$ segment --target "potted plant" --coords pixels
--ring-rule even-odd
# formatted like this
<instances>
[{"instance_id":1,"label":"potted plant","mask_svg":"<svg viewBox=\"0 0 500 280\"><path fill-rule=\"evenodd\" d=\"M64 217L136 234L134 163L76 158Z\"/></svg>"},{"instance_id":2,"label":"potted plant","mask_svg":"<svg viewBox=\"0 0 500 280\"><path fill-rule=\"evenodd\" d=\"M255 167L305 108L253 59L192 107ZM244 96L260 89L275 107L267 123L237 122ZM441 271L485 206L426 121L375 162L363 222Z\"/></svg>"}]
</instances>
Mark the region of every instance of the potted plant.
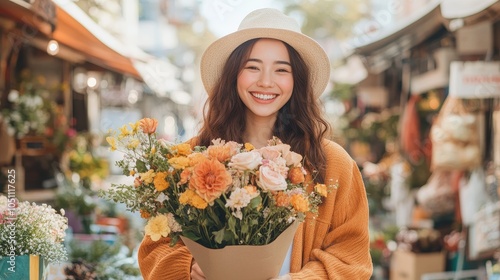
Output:
<instances>
[{"instance_id":1,"label":"potted plant","mask_svg":"<svg viewBox=\"0 0 500 280\"><path fill-rule=\"evenodd\" d=\"M19 203L15 197L0 195L0 279L34 279L30 277L38 279L46 279L47 267L48 263L67 261L67 255L66 249L63 243L65 237L67 226L67 220L64 216L64 210L59 213L50 206L45 204L39 205L25 201Z\"/></svg>"}]
</instances>

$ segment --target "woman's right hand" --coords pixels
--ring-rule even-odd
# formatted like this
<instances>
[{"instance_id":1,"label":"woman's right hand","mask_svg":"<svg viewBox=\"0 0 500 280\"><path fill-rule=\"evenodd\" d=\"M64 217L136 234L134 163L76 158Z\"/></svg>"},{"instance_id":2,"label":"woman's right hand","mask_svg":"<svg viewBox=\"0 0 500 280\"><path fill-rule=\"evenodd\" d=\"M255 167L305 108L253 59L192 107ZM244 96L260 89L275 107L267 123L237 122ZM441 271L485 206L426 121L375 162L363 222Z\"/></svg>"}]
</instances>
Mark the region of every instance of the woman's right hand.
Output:
<instances>
[{"instance_id":1,"label":"woman's right hand","mask_svg":"<svg viewBox=\"0 0 500 280\"><path fill-rule=\"evenodd\" d=\"M191 269L191 279L194 280L204 280L206 279L204 275L204 274L196 261L193 261L193 263Z\"/></svg>"}]
</instances>

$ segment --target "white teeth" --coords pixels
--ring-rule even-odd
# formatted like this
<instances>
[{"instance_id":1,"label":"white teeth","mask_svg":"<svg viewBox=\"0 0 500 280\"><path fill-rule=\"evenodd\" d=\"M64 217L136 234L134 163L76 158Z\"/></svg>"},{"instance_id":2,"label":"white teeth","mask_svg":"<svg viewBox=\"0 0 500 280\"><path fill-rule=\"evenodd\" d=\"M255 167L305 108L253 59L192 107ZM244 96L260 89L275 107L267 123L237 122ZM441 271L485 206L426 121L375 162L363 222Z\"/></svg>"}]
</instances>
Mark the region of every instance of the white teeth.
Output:
<instances>
[{"instance_id":1,"label":"white teeth","mask_svg":"<svg viewBox=\"0 0 500 280\"><path fill-rule=\"evenodd\" d=\"M261 94L257 94L253 93L252 95L257 98L259 99L266 100L274 99L277 95L273 95Z\"/></svg>"}]
</instances>

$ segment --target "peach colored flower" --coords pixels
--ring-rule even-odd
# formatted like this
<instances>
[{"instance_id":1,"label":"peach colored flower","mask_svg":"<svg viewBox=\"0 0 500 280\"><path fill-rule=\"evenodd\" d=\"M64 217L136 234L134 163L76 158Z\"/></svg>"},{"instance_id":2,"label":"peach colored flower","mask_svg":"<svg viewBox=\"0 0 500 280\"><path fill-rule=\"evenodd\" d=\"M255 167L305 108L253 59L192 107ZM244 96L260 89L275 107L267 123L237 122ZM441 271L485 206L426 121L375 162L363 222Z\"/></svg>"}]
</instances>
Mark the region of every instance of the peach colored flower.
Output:
<instances>
[{"instance_id":1,"label":"peach colored flower","mask_svg":"<svg viewBox=\"0 0 500 280\"><path fill-rule=\"evenodd\" d=\"M189 161L189 166L194 166L199 163L208 159L206 157L204 154L197 152L195 152L188 155Z\"/></svg>"},{"instance_id":2,"label":"peach colored flower","mask_svg":"<svg viewBox=\"0 0 500 280\"><path fill-rule=\"evenodd\" d=\"M275 192L273 193L276 204L279 207L286 207L290 205L290 196L284 192L282 191L278 191L280 192Z\"/></svg>"},{"instance_id":3,"label":"peach colored flower","mask_svg":"<svg viewBox=\"0 0 500 280\"><path fill-rule=\"evenodd\" d=\"M285 179L280 173L273 170L268 166L260 166L259 171L257 185L266 191L274 191L285 190L287 187L287 183Z\"/></svg>"},{"instance_id":4,"label":"peach colored flower","mask_svg":"<svg viewBox=\"0 0 500 280\"><path fill-rule=\"evenodd\" d=\"M212 160L207 160L200 163L194 167L192 176L188 186L192 189L208 203L211 203L223 193L225 192L232 182L232 179L229 172L226 170L225 165L214 159L210 159Z\"/></svg>"},{"instance_id":5,"label":"peach colored flower","mask_svg":"<svg viewBox=\"0 0 500 280\"><path fill-rule=\"evenodd\" d=\"M144 133L149 134L151 134L155 132L158 124L158 122L156 119L150 118L144 118L139 121L140 125L140 127Z\"/></svg>"},{"instance_id":6,"label":"peach colored flower","mask_svg":"<svg viewBox=\"0 0 500 280\"><path fill-rule=\"evenodd\" d=\"M262 162L262 157L260 153L256 151L253 151L249 152L244 152L237 154L232 157L230 162L228 165L236 169L241 170L252 170L258 167Z\"/></svg>"},{"instance_id":7,"label":"peach colored flower","mask_svg":"<svg viewBox=\"0 0 500 280\"><path fill-rule=\"evenodd\" d=\"M180 179L179 184L183 184L187 183L189 179L191 174L192 168L187 168L183 170L180 175Z\"/></svg>"},{"instance_id":8,"label":"peach colored flower","mask_svg":"<svg viewBox=\"0 0 500 280\"><path fill-rule=\"evenodd\" d=\"M168 181L167 183L166 178L168 174L167 172L158 172L154 178L153 182L156 190L158 191L162 191L168 188L169 186Z\"/></svg>"},{"instance_id":9,"label":"peach colored flower","mask_svg":"<svg viewBox=\"0 0 500 280\"><path fill-rule=\"evenodd\" d=\"M296 184L303 183L305 180L305 176L303 172L301 167L293 167L289 170L288 177L288 178L292 184Z\"/></svg>"},{"instance_id":10,"label":"peach colored flower","mask_svg":"<svg viewBox=\"0 0 500 280\"><path fill-rule=\"evenodd\" d=\"M246 185L244 188L246 189L248 193L252 195L252 199L253 198L259 195L259 193L256 186L250 185Z\"/></svg>"},{"instance_id":11,"label":"peach colored flower","mask_svg":"<svg viewBox=\"0 0 500 280\"><path fill-rule=\"evenodd\" d=\"M230 159L231 157L231 148L228 146L223 145L225 146L209 146L206 151L208 157L212 159L216 159L220 162L224 162Z\"/></svg>"},{"instance_id":12,"label":"peach colored flower","mask_svg":"<svg viewBox=\"0 0 500 280\"><path fill-rule=\"evenodd\" d=\"M142 180L141 182L140 178L136 177L134 180L134 185L136 188L140 186L142 184Z\"/></svg>"},{"instance_id":13,"label":"peach colored flower","mask_svg":"<svg viewBox=\"0 0 500 280\"><path fill-rule=\"evenodd\" d=\"M307 212L309 209L309 203L307 199L302 195L298 194L294 194L290 199L290 202L294 209L299 212Z\"/></svg>"},{"instance_id":14,"label":"peach colored flower","mask_svg":"<svg viewBox=\"0 0 500 280\"><path fill-rule=\"evenodd\" d=\"M184 144L179 144L172 147L172 151L173 150L177 152L177 155L186 156L187 156L192 153L192 150L190 145L186 143L182 143Z\"/></svg>"},{"instance_id":15,"label":"peach colored flower","mask_svg":"<svg viewBox=\"0 0 500 280\"><path fill-rule=\"evenodd\" d=\"M266 146L264 147L263 147L258 150L261 154L264 159L274 160L280 156L280 152L273 146Z\"/></svg>"},{"instance_id":16,"label":"peach colored flower","mask_svg":"<svg viewBox=\"0 0 500 280\"><path fill-rule=\"evenodd\" d=\"M326 185L324 184L317 184L314 186L314 190L319 194L324 197L327 197L328 193L328 190Z\"/></svg>"}]
</instances>

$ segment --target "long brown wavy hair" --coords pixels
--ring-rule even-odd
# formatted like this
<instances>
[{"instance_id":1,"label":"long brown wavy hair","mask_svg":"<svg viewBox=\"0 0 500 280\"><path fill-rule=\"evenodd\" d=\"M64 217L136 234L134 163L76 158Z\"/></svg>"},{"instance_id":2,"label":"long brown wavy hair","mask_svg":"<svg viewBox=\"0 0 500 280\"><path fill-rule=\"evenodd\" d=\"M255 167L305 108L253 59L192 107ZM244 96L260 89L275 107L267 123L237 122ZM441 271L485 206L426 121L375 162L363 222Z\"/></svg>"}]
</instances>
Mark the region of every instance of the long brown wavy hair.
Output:
<instances>
[{"instance_id":1,"label":"long brown wavy hair","mask_svg":"<svg viewBox=\"0 0 500 280\"><path fill-rule=\"evenodd\" d=\"M314 97L309 79L309 71L307 65L294 48L284 42L289 54L294 82L294 86L291 98L278 112L278 116L273 128L273 135L278 137L285 143L291 145L291 150L304 156L304 165L313 175L316 182L324 182L326 162L321 143L324 137L328 137L331 130L329 123L323 118L318 98ZM220 138L229 141L244 142L242 138L246 124L246 107L239 97L237 90L237 78L250 54L252 48L259 38L247 41L236 48L228 58L218 82L215 86L213 92L209 92L209 96L205 105L204 121L198 137L199 145L207 146L211 144L212 139Z\"/></svg>"}]
</instances>

